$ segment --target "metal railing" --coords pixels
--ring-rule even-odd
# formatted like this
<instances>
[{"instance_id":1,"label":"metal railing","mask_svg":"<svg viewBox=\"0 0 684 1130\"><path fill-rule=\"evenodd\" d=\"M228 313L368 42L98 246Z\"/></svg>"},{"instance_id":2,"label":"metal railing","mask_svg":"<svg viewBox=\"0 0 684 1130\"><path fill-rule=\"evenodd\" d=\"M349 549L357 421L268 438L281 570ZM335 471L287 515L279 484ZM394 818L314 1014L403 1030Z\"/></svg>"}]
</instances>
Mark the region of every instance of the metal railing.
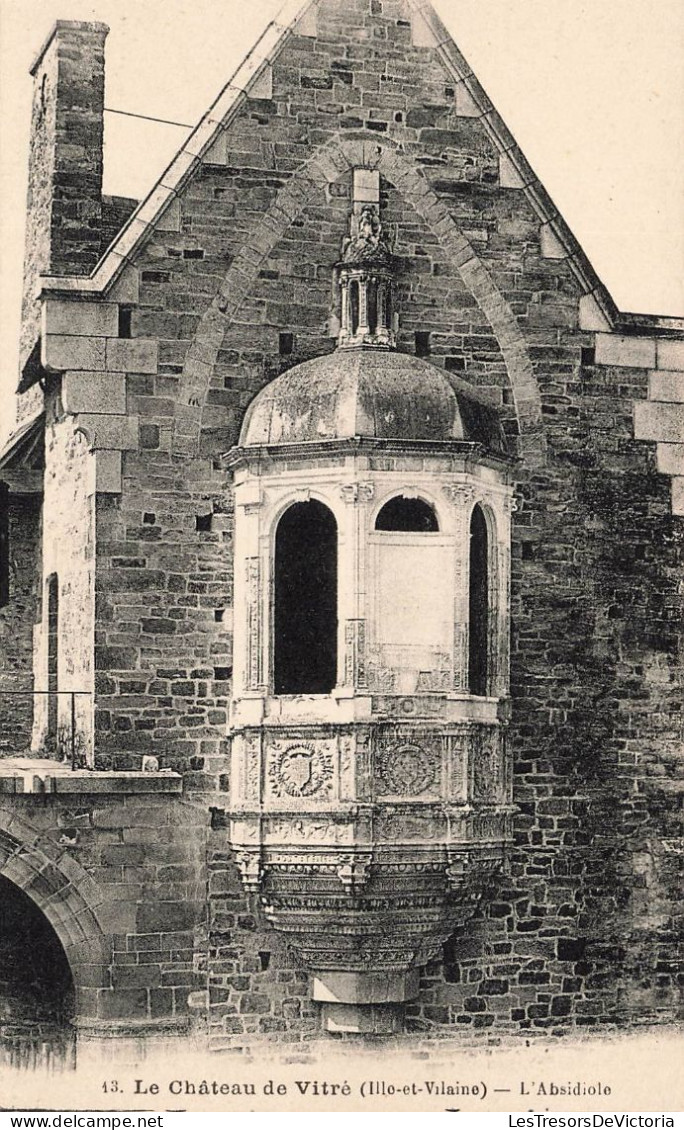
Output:
<instances>
[{"instance_id":1,"label":"metal railing","mask_svg":"<svg viewBox=\"0 0 684 1130\"><path fill-rule=\"evenodd\" d=\"M86 766L86 758L85 751L79 749L76 713L76 696L84 696L93 697L93 691L71 690L22 690L0 689L0 696L21 696L32 700L36 696L46 696L56 699L60 696L70 696L69 723L66 735L60 729L60 722L58 709L54 732L48 732L48 742L54 742L54 752L62 757L63 762L70 762L72 771ZM2 728L2 719L0 715L0 731ZM48 745L48 752L52 752Z\"/></svg>"}]
</instances>

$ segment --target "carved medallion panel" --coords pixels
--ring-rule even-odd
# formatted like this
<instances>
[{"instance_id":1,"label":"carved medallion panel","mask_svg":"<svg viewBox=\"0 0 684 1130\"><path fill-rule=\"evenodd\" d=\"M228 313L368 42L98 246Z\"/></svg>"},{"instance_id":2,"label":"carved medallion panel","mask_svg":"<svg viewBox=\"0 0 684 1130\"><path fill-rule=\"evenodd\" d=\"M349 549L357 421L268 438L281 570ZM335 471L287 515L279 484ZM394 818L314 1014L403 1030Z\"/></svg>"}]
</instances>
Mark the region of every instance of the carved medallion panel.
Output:
<instances>
[{"instance_id":1,"label":"carved medallion panel","mask_svg":"<svg viewBox=\"0 0 684 1130\"><path fill-rule=\"evenodd\" d=\"M394 727L389 727L386 732L380 732L375 741L375 767L374 778L376 795L414 798L441 795L444 738L436 732Z\"/></svg>"},{"instance_id":2,"label":"carved medallion panel","mask_svg":"<svg viewBox=\"0 0 684 1130\"><path fill-rule=\"evenodd\" d=\"M286 739L268 742L266 752L266 792L268 799L276 798L285 800L325 802L332 798L334 789L334 743L328 740L307 740Z\"/></svg>"}]
</instances>

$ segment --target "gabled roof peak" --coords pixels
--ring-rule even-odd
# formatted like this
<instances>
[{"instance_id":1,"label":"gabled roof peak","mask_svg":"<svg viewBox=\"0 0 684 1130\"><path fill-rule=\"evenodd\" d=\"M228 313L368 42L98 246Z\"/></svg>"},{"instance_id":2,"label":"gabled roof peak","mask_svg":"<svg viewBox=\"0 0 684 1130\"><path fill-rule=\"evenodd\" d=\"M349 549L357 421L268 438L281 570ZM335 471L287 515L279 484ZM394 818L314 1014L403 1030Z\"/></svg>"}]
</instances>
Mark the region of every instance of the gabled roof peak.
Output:
<instances>
[{"instance_id":1,"label":"gabled roof peak","mask_svg":"<svg viewBox=\"0 0 684 1130\"><path fill-rule=\"evenodd\" d=\"M317 10L325 0L287 0L276 16L266 27L256 43L218 95L157 182L118 233L89 277L45 276L40 280L42 291L99 296L108 292L149 234L166 213L207 154L229 126L247 97L269 97L270 67L293 33L315 37ZM479 120L499 156L501 184L524 192L540 221L542 242L551 257L567 261L591 310L596 329L609 329L619 325L623 320L613 300L485 92L430 0L404 0L411 18L413 45L433 49L454 82L457 113ZM674 326L672 319L658 319L659 327L666 331ZM657 330L650 321L649 330Z\"/></svg>"}]
</instances>

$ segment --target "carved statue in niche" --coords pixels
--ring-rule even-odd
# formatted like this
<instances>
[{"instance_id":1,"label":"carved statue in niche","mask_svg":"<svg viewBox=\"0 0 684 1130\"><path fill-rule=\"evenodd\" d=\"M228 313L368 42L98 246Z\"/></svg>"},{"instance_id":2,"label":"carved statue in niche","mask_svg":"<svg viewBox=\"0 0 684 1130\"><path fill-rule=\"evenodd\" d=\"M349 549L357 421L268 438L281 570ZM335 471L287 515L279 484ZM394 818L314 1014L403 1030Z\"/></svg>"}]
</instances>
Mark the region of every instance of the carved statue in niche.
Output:
<instances>
[{"instance_id":1,"label":"carved statue in niche","mask_svg":"<svg viewBox=\"0 0 684 1130\"><path fill-rule=\"evenodd\" d=\"M390 266L393 260L393 255L379 217L377 207L371 204L364 204L361 209L358 218L352 216L352 235L345 237L342 244L342 262L351 264L367 262L383 262Z\"/></svg>"}]
</instances>

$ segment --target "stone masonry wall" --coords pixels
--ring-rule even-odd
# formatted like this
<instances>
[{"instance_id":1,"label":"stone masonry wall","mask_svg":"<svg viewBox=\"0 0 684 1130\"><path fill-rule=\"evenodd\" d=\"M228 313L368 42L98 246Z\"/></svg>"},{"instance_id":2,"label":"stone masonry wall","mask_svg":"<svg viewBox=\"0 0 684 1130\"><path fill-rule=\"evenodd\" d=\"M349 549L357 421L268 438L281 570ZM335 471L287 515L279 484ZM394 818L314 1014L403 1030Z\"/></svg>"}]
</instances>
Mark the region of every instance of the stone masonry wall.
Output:
<instances>
[{"instance_id":1,"label":"stone masonry wall","mask_svg":"<svg viewBox=\"0 0 684 1130\"><path fill-rule=\"evenodd\" d=\"M41 498L37 495L9 495L9 550L10 566L9 601L0 611L0 756L12 756L28 748L30 744L33 703L31 693L33 686L33 630L36 616L40 563Z\"/></svg>"},{"instance_id":2,"label":"stone masonry wall","mask_svg":"<svg viewBox=\"0 0 684 1130\"><path fill-rule=\"evenodd\" d=\"M478 916L424 972L420 1000L408 1010L412 1028L431 1034L554 1033L621 1021L668 1020L674 1013L673 896L674 779L681 735L681 668L677 668L681 523L670 512L669 482L656 471L654 447L633 440L632 403L647 397L647 369L595 365L595 333L580 329L580 285L566 260L549 253L539 218L522 190L503 178L493 145L430 47L412 47L410 19L396 0L322 1L316 34L292 35L259 93L246 103L137 256L129 299L131 340L60 337L58 349L71 350L64 368L109 375L125 389L130 430L124 443L121 491L97 494L96 761L100 768L137 768L144 753L155 753L214 809L208 855L210 933L208 955L209 1022L215 1044L242 1046L257 1033L280 1041L315 1036L318 1020L307 1002L303 971L263 923L236 883L224 831L231 662L232 503L217 455L236 442L245 407L261 386L285 368L331 349L332 269L348 227L350 171L304 197L296 217L263 255L250 244L272 232L274 201L316 151L337 136L369 147L397 145L422 173L418 184L383 177L383 222L398 229L400 349L427 348L434 363L489 390L515 430L520 387L514 364L520 334L540 398L542 435L534 460L520 463L513 537L511 752L515 763L516 841L509 871ZM185 366L211 305L244 250L258 260L255 283L244 287L236 314L224 320L219 353L201 355L208 376L199 455L183 460L173 450L173 420L188 409ZM420 194L426 184L479 257L465 272L442 227L422 219ZM529 422L518 412L523 442Z\"/></svg>"}]
</instances>

